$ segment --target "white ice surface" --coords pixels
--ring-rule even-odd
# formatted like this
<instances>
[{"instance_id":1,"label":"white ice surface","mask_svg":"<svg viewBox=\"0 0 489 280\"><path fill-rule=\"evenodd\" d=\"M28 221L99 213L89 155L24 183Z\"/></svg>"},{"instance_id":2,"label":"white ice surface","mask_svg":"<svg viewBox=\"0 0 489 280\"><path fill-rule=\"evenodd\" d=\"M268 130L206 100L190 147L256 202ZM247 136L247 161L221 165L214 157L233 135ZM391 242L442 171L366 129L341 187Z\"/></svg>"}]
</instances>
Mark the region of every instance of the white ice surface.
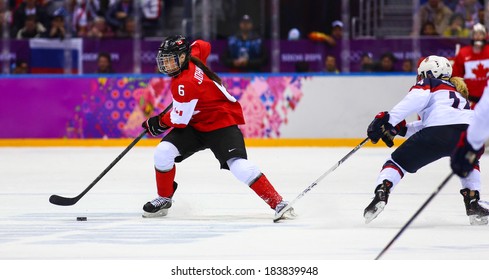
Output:
<instances>
[{"instance_id":1,"label":"white ice surface","mask_svg":"<svg viewBox=\"0 0 489 280\"><path fill-rule=\"evenodd\" d=\"M294 206L299 219L276 224L272 222L274 212L246 186L233 177L229 171L219 169L219 164L210 151L200 152L177 166L176 180L179 184L174 203L167 217L155 219L142 219L142 205L156 196L153 167L153 147L135 147L89 192L74 206L63 207L50 204L48 200L51 194L74 197L87 187L119 154L124 148L0 148L0 260L102 260L142 260L146 259L175 260L373 260L450 172L448 158L437 161L414 174L408 174L394 190L384 211L370 224L364 224L363 210L371 200L377 175L386 158L392 150L385 148L362 148L323 180ZM489 226L470 226L459 191L460 185L458 178L454 177L384 255L382 259L407 260L489 260ZM293 199L353 148L248 148L249 159L257 164L284 197L289 200ZM489 165L488 156L481 159L483 187L481 198L489 200L489 175L484 167ZM82 222L76 221L77 216L85 216L89 221Z\"/></svg>"}]
</instances>

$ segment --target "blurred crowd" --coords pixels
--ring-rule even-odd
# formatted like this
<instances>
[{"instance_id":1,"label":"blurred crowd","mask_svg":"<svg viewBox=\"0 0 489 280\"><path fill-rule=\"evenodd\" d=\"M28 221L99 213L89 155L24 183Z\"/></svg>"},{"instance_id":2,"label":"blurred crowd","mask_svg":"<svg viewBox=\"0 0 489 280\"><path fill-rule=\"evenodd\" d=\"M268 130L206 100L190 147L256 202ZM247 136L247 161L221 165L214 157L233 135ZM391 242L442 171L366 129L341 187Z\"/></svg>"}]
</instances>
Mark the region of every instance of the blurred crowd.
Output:
<instances>
[{"instance_id":1,"label":"blurred crowd","mask_svg":"<svg viewBox=\"0 0 489 280\"><path fill-rule=\"evenodd\" d=\"M63 38L67 36L74 37L105 38L125 38L132 37L136 31L136 12L140 19L141 32L143 36L154 36L159 22L163 4L163 0L141 0L140 10L136 11L134 5L132 0L5 0L1 0L0 5L0 27L2 32L7 32L10 38L22 39L37 38Z\"/></svg>"},{"instance_id":2,"label":"blurred crowd","mask_svg":"<svg viewBox=\"0 0 489 280\"><path fill-rule=\"evenodd\" d=\"M0 32L14 39L79 37L84 38L134 38L136 32L144 37L157 37L162 25L163 7L172 7L171 0L140 0L138 9L134 7L134 0L0 0ZM484 0L420 0L413 25L412 35L439 37L454 37L462 39L471 39L473 27L479 24L485 25ZM262 72L270 63L270 50L265 47L266 34L260 28L263 24L260 20L256 21L248 14L239 14L239 22L234 33L226 37L228 49L219 55L219 61L229 72ZM338 64L341 64L340 50L345 25L341 20L341 14L335 12L323 30L310 30L299 23L289 30L284 40L310 40L326 46L326 51L323 58L324 68L321 72L335 74L342 72ZM417 63L409 59L397 58L389 51L374 55L367 50L361 57L357 66L359 72L414 72ZM110 73L117 72L111 65L110 53L99 50L97 61L97 73ZM29 68L27 60L18 60L12 73L27 73ZM299 61L295 66L295 72L310 72L310 65L305 61Z\"/></svg>"},{"instance_id":3,"label":"blurred crowd","mask_svg":"<svg viewBox=\"0 0 489 280\"><path fill-rule=\"evenodd\" d=\"M413 34L418 34L422 36L436 36L451 37L468 38L470 35L470 31L474 25L478 23L485 24L484 1L482 0L423 0L416 16L417 20L414 23L413 30Z\"/></svg>"}]
</instances>

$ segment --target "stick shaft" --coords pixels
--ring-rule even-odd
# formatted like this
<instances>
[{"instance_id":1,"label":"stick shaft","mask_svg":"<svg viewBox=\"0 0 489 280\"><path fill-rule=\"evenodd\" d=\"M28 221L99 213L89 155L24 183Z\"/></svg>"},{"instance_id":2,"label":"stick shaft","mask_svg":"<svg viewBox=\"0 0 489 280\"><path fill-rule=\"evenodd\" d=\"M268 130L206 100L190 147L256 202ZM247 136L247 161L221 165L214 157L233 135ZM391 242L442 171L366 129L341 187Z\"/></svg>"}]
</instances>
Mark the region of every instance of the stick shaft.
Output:
<instances>
[{"instance_id":1,"label":"stick shaft","mask_svg":"<svg viewBox=\"0 0 489 280\"><path fill-rule=\"evenodd\" d=\"M92 187L96 184L124 157L139 141L143 138L146 133L146 130L144 130L133 141L118 155L114 161L112 161L96 179L81 193L77 196L79 198L78 199L85 195Z\"/></svg>"},{"instance_id":2,"label":"stick shaft","mask_svg":"<svg viewBox=\"0 0 489 280\"><path fill-rule=\"evenodd\" d=\"M276 217L278 216L279 217L289 209L300 199L304 196L312 189L323 179L332 172L338 167L352 155L364 145L368 142L369 138L365 138L365 139L334 165L328 170L324 173L315 181L308 187L303 191L293 200L276 215Z\"/></svg>"},{"instance_id":3,"label":"stick shaft","mask_svg":"<svg viewBox=\"0 0 489 280\"><path fill-rule=\"evenodd\" d=\"M147 130L144 130L108 165L103 171L100 175L98 175L94 181L77 196L72 198L69 198L56 195L52 195L48 200L53 204L63 206L70 206L75 204L103 178L122 158L142 139L147 132ZM172 104L171 104L165 108L165 109L161 114L168 112L172 108Z\"/></svg>"},{"instance_id":4,"label":"stick shaft","mask_svg":"<svg viewBox=\"0 0 489 280\"><path fill-rule=\"evenodd\" d=\"M375 260L379 260L383 255L391 246L401 235L415 219L431 201L441 190L444 187L454 174L452 171L445 179L437 188L425 202L415 213L408 221L399 231L394 237L385 247L378 255L375 259Z\"/></svg>"}]
</instances>

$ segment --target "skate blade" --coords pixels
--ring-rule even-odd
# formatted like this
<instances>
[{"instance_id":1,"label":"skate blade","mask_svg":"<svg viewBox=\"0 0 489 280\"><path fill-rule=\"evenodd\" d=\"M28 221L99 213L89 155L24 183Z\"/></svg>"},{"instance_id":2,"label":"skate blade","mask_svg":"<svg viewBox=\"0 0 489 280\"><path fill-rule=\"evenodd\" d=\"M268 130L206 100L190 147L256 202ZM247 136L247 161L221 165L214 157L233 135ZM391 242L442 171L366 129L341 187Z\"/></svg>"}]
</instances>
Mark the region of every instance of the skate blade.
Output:
<instances>
[{"instance_id":1,"label":"skate blade","mask_svg":"<svg viewBox=\"0 0 489 280\"><path fill-rule=\"evenodd\" d=\"M147 212L143 212L142 217L145 218L155 218L167 216L168 212L168 209L162 209L154 213Z\"/></svg>"},{"instance_id":2,"label":"skate blade","mask_svg":"<svg viewBox=\"0 0 489 280\"><path fill-rule=\"evenodd\" d=\"M470 215L469 218L470 224L473 225L487 225L488 223L488 217L486 216L481 216L483 217L476 215Z\"/></svg>"},{"instance_id":3,"label":"skate blade","mask_svg":"<svg viewBox=\"0 0 489 280\"><path fill-rule=\"evenodd\" d=\"M379 201L375 206L375 211L369 211L364 214L365 222L367 224L369 223L377 217L383 210L386 204L384 201Z\"/></svg>"},{"instance_id":4,"label":"skate blade","mask_svg":"<svg viewBox=\"0 0 489 280\"><path fill-rule=\"evenodd\" d=\"M276 223L283 220L292 220L296 218L297 216L293 208L291 208L286 211L280 216L275 216L274 220L274 223Z\"/></svg>"}]
</instances>

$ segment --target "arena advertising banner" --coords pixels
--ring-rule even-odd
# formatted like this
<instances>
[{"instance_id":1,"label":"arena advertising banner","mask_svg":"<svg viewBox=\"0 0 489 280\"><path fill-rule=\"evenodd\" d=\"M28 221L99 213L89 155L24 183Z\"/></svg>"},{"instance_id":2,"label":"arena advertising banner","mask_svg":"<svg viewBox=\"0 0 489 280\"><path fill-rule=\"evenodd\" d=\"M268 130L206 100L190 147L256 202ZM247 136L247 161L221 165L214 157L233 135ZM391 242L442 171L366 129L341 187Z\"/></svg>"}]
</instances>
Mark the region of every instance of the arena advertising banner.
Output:
<instances>
[{"instance_id":1,"label":"arena advertising banner","mask_svg":"<svg viewBox=\"0 0 489 280\"><path fill-rule=\"evenodd\" d=\"M284 40L280 41L280 56L279 67L281 73L288 73L297 72L297 63L307 64L307 72L323 72L325 67L324 62L327 55L335 56L339 70L343 69L343 62L348 60L350 72L360 72L360 59L366 53L370 54L375 61L379 60L382 54L390 51L397 60L395 65L399 70L403 60L408 59L412 60L418 57L434 54L449 57L454 57L457 44L466 45L468 41L455 38L433 38L418 40L407 39L385 39L381 40L367 39L356 39L348 42L348 48L341 42L335 47L331 47L324 43L307 40L288 41ZM120 39L107 39L103 40L83 39L82 45L75 48L84 50L81 56L81 64L77 73L91 74L96 72L96 61L98 52L107 52L111 55L113 67L116 73L134 73L134 57L135 41ZM141 73L149 74L156 73L155 56L161 41L156 39L140 41L140 53L138 58L141 62ZM37 67L40 57L33 56L32 45L28 40L12 40L9 47L10 55L0 57L0 60L7 59L14 63L16 59L23 59ZM213 40L212 45L212 51L207 62L214 71L224 73L229 71L220 60L227 47L227 40ZM263 72L270 72L271 67L269 62L268 65L263 67ZM271 41L265 41L266 48L270 51ZM47 63L56 65L56 61L47 61ZM77 55L75 52L73 60L78 61Z\"/></svg>"},{"instance_id":2,"label":"arena advertising banner","mask_svg":"<svg viewBox=\"0 0 489 280\"><path fill-rule=\"evenodd\" d=\"M124 138L137 136L142 132L141 124L145 119L162 111L172 100L169 88L169 78L158 76L146 76L74 77L65 78L58 76L32 79L25 76L21 78L8 78L0 79L2 104L3 108L0 112L0 124L3 128L0 132L0 138L60 138L75 139L98 138ZM297 106L303 96L302 83L307 78L298 76L252 76L236 77L223 77L227 90L241 103L247 124L240 128L246 138L277 138L281 136L281 129L288 121L288 117ZM23 124L28 124L28 128Z\"/></svg>"}]
</instances>

